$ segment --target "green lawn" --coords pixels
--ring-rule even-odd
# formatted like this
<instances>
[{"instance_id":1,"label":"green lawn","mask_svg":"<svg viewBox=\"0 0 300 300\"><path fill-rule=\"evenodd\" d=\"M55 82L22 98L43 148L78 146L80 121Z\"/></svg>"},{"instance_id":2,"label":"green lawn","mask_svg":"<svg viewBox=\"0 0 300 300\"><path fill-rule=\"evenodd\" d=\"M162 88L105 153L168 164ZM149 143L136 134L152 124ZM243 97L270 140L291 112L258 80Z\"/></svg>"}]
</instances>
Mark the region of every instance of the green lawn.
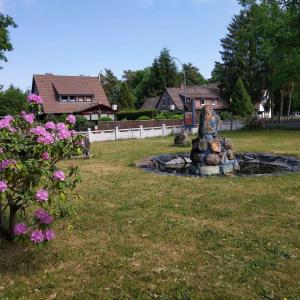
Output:
<instances>
[{"instance_id":1,"label":"green lawn","mask_svg":"<svg viewBox=\"0 0 300 300\"><path fill-rule=\"evenodd\" d=\"M237 299L299 299L300 295L300 231L300 173L274 177L254 177L198 178L163 176L145 172L134 167L136 160L155 154L181 152L190 149L170 147L173 137L92 144L93 159L74 161L81 166L83 181L80 187L83 199L75 203L77 215L71 218L56 222L57 238L50 246L40 249L30 245L26 248L0 240L0 299ZM236 151L255 151L283 153L300 156L300 131L242 131L224 134L233 138Z\"/></svg>"}]
</instances>

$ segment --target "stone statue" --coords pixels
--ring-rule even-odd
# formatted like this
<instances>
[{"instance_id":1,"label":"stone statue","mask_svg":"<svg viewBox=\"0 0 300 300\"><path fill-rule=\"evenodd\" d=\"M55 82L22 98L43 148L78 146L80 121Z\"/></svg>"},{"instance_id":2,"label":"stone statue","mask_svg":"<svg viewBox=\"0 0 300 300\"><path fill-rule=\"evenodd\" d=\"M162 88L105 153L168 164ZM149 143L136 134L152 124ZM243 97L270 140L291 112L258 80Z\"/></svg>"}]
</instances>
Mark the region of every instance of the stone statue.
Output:
<instances>
[{"instance_id":1,"label":"stone statue","mask_svg":"<svg viewBox=\"0 0 300 300\"><path fill-rule=\"evenodd\" d=\"M220 118L214 111L210 105L206 105L202 110L200 114L200 123L198 133L198 137L192 141L192 148L190 156L191 160L192 160L191 173L199 175L213 175L230 173L239 169L238 163L234 156L232 149L233 145L231 139L227 138L218 137L218 130L220 122Z\"/></svg>"}]
</instances>

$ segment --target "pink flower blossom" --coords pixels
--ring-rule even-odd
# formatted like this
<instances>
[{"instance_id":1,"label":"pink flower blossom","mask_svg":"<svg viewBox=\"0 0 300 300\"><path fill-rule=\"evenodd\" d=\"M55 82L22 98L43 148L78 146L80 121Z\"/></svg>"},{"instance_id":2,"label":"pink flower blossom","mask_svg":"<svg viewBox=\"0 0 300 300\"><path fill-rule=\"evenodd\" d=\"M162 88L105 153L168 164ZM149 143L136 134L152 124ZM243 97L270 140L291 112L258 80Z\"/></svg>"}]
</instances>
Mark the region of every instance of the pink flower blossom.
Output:
<instances>
[{"instance_id":1,"label":"pink flower blossom","mask_svg":"<svg viewBox=\"0 0 300 300\"><path fill-rule=\"evenodd\" d=\"M36 194L36 200L39 202L43 202L48 201L49 194L48 193L45 189L40 189Z\"/></svg>"},{"instance_id":2,"label":"pink flower blossom","mask_svg":"<svg viewBox=\"0 0 300 300\"><path fill-rule=\"evenodd\" d=\"M29 114L25 114L27 113L23 111L21 113L22 118L30 124L33 124L35 118L34 114L30 113Z\"/></svg>"},{"instance_id":3,"label":"pink flower blossom","mask_svg":"<svg viewBox=\"0 0 300 300\"><path fill-rule=\"evenodd\" d=\"M53 178L59 181L64 181L65 177L65 175L63 171L62 170L58 170L53 173Z\"/></svg>"},{"instance_id":4,"label":"pink flower blossom","mask_svg":"<svg viewBox=\"0 0 300 300\"><path fill-rule=\"evenodd\" d=\"M63 129L59 131L58 132L58 137L60 140L67 139L71 137L71 131L70 131L67 129Z\"/></svg>"},{"instance_id":5,"label":"pink flower blossom","mask_svg":"<svg viewBox=\"0 0 300 300\"><path fill-rule=\"evenodd\" d=\"M0 166L0 170L2 171L8 168L9 167L14 166L16 165L16 161L13 159L7 159L9 160L5 160L1 161Z\"/></svg>"},{"instance_id":6,"label":"pink flower blossom","mask_svg":"<svg viewBox=\"0 0 300 300\"><path fill-rule=\"evenodd\" d=\"M36 126L38 127L32 128L31 127L30 132L36 135L44 135L48 133L45 128L41 126Z\"/></svg>"},{"instance_id":7,"label":"pink flower blossom","mask_svg":"<svg viewBox=\"0 0 300 300\"><path fill-rule=\"evenodd\" d=\"M47 145L50 144L54 143L54 139L52 135L51 134L47 132L46 134L45 132L45 134L38 137L37 140L38 143Z\"/></svg>"},{"instance_id":8,"label":"pink flower blossom","mask_svg":"<svg viewBox=\"0 0 300 300\"><path fill-rule=\"evenodd\" d=\"M35 94L29 94L27 98L27 100L29 103L42 104L43 102L41 96L39 96Z\"/></svg>"},{"instance_id":9,"label":"pink flower blossom","mask_svg":"<svg viewBox=\"0 0 300 300\"><path fill-rule=\"evenodd\" d=\"M17 223L14 228L14 234L18 236L23 235L27 233L28 229L25 223Z\"/></svg>"},{"instance_id":10,"label":"pink flower blossom","mask_svg":"<svg viewBox=\"0 0 300 300\"><path fill-rule=\"evenodd\" d=\"M55 234L53 230L51 229L49 229L44 232L44 236L45 240L50 241L54 239L55 238Z\"/></svg>"},{"instance_id":11,"label":"pink flower blossom","mask_svg":"<svg viewBox=\"0 0 300 300\"><path fill-rule=\"evenodd\" d=\"M50 160L50 154L47 152L44 152L44 154L43 152L41 156L43 160Z\"/></svg>"},{"instance_id":12,"label":"pink flower blossom","mask_svg":"<svg viewBox=\"0 0 300 300\"><path fill-rule=\"evenodd\" d=\"M54 130L56 127L54 122L50 121L48 122L43 126L47 129L49 129Z\"/></svg>"},{"instance_id":13,"label":"pink flower blossom","mask_svg":"<svg viewBox=\"0 0 300 300\"><path fill-rule=\"evenodd\" d=\"M40 208L36 210L34 214L35 218L39 220L42 223L48 225L52 223L54 219L54 217L48 214L48 212L41 208Z\"/></svg>"},{"instance_id":14,"label":"pink flower blossom","mask_svg":"<svg viewBox=\"0 0 300 300\"><path fill-rule=\"evenodd\" d=\"M40 230L34 230L31 235L31 240L32 242L37 244L43 242L44 240L44 235L42 231Z\"/></svg>"},{"instance_id":15,"label":"pink flower blossom","mask_svg":"<svg viewBox=\"0 0 300 300\"><path fill-rule=\"evenodd\" d=\"M66 129L67 129L67 127L65 123L61 122L60 122L56 124L56 129L59 131Z\"/></svg>"},{"instance_id":16,"label":"pink flower blossom","mask_svg":"<svg viewBox=\"0 0 300 300\"><path fill-rule=\"evenodd\" d=\"M0 147L0 154L4 152L4 151L2 147Z\"/></svg>"},{"instance_id":17,"label":"pink flower blossom","mask_svg":"<svg viewBox=\"0 0 300 300\"><path fill-rule=\"evenodd\" d=\"M70 124L75 125L76 123L76 117L72 114L68 115L68 117L66 119Z\"/></svg>"},{"instance_id":18,"label":"pink flower blossom","mask_svg":"<svg viewBox=\"0 0 300 300\"><path fill-rule=\"evenodd\" d=\"M13 121L13 117L9 115L6 116L2 119L0 121L0 129L5 128L10 128L11 126L11 122Z\"/></svg>"},{"instance_id":19,"label":"pink flower blossom","mask_svg":"<svg viewBox=\"0 0 300 300\"><path fill-rule=\"evenodd\" d=\"M2 180L0 182L0 192L2 192L2 193L6 191L8 187L7 184L7 182Z\"/></svg>"}]
</instances>

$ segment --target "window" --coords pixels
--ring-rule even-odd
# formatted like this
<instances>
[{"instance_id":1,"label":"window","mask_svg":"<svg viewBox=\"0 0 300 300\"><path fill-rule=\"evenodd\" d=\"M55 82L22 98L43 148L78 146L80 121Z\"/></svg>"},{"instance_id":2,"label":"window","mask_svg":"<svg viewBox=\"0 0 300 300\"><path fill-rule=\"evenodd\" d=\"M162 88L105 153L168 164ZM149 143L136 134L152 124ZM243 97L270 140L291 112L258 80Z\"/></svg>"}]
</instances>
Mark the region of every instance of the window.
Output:
<instances>
[{"instance_id":1,"label":"window","mask_svg":"<svg viewBox=\"0 0 300 300\"><path fill-rule=\"evenodd\" d=\"M217 100L215 99L213 99L212 102L212 106L215 106L217 104Z\"/></svg>"},{"instance_id":2,"label":"window","mask_svg":"<svg viewBox=\"0 0 300 300\"><path fill-rule=\"evenodd\" d=\"M205 99L203 98L200 99L200 104L203 105L205 105Z\"/></svg>"},{"instance_id":3,"label":"window","mask_svg":"<svg viewBox=\"0 0 300 300\"><path fill-rule=\"evenodd\" d=\"M164 106L166 106L166 99L163 99L162 104Z\"/></svg>"},{"instance_id":4,"label":"window","mask_svg":"<svg viewBox=\"0 0 300 300\"><path fill-rule=\"evenodd\" d=\"M76 102L76 97L74 96L70 96L69 98L69 102Z\"/></svg>"},{"instance_id":5,"label":"window","mask_svg":"<svg viewBox=\"0 0 300 300\"><path fill-rule=\"evenodd\" d=\"M77 101L80 102L84 102L84 98L85 97L81 96L77 98Z\"/></svg>"},{"instance_id":6,"label":"window","mask_svg":"<svg viewBox=\"0 0 300 300\"><path fill-rule=\"evenodd\" d=\"M86 98L86 102L92 102L92 97L88 96Z\"/></svg>"},{"instance_id":7,"label":"window","mask_svg":"<svg viewBox=\"0 0 300 300\"><path fill-rule=\"evenodd\" d=\"M60 99L60 101L65 102L69 101L68 100L68 96L61 96Z\"/></svg>"}]
</instances>

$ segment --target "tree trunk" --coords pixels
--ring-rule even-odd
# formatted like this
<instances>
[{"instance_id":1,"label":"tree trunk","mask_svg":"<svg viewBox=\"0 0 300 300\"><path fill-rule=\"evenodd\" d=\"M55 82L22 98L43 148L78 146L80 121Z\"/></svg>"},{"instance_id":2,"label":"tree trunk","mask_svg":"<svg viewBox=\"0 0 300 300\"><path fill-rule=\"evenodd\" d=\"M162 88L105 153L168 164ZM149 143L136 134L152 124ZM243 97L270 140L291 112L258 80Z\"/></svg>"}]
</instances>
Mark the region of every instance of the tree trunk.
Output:
<instances>
[{"instance_id":1,"label":"tree trunk","mask_svg":"<svg viewBox=\"0 0 300 300\"><path fill-rule=\"evenodd\" d=\"M292 82L291 88L289 94L289 99L288 110L287 115L290 116L291 105L292 99L293 88L293 84Z\"/></svg>"},{"instance_id":2,"label":"tree trunk","mask_svg":"<svg viewBox=\"0 0 300 300\"><path fill-rule=\"evenodd\" d=\"M275 104L274 97L274 93L272 90L270 93L270 100L271 114L272 119L274 115L274 102Z\"/></svg>"},{"instance_id":3,"label":"tree trunk","mask_svg":"<svg viewBox=\"0 0 300 300\"><path fill-rule=\"evenodd\" d=\"M9 208L10 208L9 221L9 227L8 236L9 240L13 240L14 236L14 228L16 224L16 219L17 211L18 211L20 207L17 205L10 205Z\"/></svg>"},{"instance_id":4,"label":"tree trunk","mask_svg":"<svg viewBox=\"0 0 300 300\"><path fill-rule=\"evenodd\" d=\"M284 94L282 90L280 92L281 96L280 109L280 120L282 118L283 114L283 106Z\"/></svg>"},{"instance_id":5,"label":"tree trunk","mask_svg":"<svg viewBox=\"0 0 300 300\"><path fill-rule=\"evenodd\" d=\"M3 207L1 203L0 204L0 229L3 225L3 221L2 212Z\"/></svg>"}]
</instances>

